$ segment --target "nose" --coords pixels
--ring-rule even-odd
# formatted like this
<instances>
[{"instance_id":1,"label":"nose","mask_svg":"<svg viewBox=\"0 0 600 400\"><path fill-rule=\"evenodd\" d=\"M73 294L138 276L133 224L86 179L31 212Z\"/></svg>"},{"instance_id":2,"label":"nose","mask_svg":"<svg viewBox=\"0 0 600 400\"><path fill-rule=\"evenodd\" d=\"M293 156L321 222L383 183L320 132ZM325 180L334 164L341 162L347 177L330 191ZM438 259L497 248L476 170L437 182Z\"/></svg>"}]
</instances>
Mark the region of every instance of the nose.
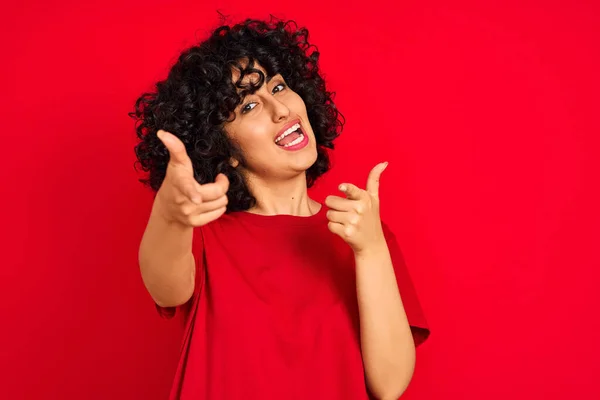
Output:
<instances>
[{"instance_id":1,"label":"nose","mask_svg":"<svg viewBox=\"0 0 600 400\"><path fill-rule=\"evenodd\" d=\"M271 105L272 117L274 122L280 122L288 119L290 115L290 110L287 105L283 103L277 99L272 96L270 100Z\"/></svg>"}]
</instances>

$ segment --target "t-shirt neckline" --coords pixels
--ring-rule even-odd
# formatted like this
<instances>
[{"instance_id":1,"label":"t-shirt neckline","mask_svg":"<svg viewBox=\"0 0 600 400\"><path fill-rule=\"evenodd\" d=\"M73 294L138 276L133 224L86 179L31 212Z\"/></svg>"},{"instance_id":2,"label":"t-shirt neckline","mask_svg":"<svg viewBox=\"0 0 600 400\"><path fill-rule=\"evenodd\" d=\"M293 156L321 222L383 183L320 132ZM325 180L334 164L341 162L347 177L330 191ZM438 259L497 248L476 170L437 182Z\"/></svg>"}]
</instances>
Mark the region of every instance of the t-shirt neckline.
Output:
<instances>
[{"instance_id":1,"label":"t-shirt neckline","mask_svg":"<svg viewBox=\"0 0 600 400\"><path fill-rule=\"evenodd\" d=\"M308 216L299 216L286 214L266 215L252 213L245 211L240 211L229 214L240 220L247 221L253 224L268 226L303 226L317 224L322 221L326 213L325 206L320 202L321 207L315 214Z\"/></svg>"}]
</instances>

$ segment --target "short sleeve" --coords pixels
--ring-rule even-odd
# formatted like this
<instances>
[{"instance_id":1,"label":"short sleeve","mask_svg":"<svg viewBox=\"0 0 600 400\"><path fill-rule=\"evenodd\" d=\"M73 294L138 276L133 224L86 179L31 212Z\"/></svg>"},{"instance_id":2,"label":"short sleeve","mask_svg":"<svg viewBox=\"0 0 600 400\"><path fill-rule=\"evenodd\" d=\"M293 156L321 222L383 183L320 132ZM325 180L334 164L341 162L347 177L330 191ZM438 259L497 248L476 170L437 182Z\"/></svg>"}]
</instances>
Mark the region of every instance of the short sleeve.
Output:
<instances>
[{"instance_id":1,"label":"short sleeve","mask_svg":"<svg viewBox=\"0 0 600 400\"><path fill-rule=\"evenodd\" d=\"M195 228L194 230L192 244L192 252L194 257L196 270L195 275L195 281L194 292L191 298L186 303L176 307L162 307L155 303L156 310L160 316L166 319L172 319L176 314L178 309L187 310L193 301L199 294L202 288L204 281L204 242L201 228Z\"/></svg>"},{"instance_id":2,"label":"short sleeve","mask_svg":"<svg viewBox=\"0 0 600 400\"><path fill-rule=\"evenodd\" d=\"M422 344L429 336L430 330L415 289L402 253L396 238L394 234L384 222L383 225L384 234L390 253L395 272L397 283L404 307L413 335L415 346Z\"/></svg>"}]
</instances>

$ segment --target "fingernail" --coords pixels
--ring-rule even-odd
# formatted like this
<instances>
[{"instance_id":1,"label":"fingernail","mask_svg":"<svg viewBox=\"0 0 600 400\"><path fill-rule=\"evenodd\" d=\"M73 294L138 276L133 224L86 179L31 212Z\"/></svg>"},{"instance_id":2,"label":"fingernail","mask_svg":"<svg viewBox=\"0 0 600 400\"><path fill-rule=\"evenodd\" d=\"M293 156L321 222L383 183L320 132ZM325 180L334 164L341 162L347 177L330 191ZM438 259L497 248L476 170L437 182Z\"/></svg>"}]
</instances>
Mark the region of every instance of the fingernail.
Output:
<instances>
[{"instance_id":1,"label":"fingernail","mask_svg":"<svg viewBox=\"0 0 600 400\"><path fill-rule=\"evenodd\" d=\"M342 191L346 191L347 187L346 185L342 184L339 186L339 190Z\"/></svg>"}]
</instances>

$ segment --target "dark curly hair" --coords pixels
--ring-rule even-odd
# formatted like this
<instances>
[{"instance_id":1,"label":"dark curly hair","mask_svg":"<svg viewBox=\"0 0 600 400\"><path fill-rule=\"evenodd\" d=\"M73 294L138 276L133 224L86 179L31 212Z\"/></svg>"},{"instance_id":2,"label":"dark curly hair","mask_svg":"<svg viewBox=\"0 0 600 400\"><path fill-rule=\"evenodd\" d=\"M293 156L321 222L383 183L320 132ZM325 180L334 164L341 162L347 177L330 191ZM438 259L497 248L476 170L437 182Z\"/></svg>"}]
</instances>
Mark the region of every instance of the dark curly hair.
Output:
<instances>
[{"instance_id":1,"label":"dark curly hair","mask_svg":"<svg viewBox=\"0 0 600 400\"><path fill-rule=\"evenodd\" d=\"M225 25L216 29L207 40L182 52L166 79L156 83L156 91L142 94L135 104L135 111L128 114L136 120L136 133L140 141L135 145L136 163L148 175L139 180L157 192L164 179L169 159L168 151L157 136L157 131L163 129L177 136L184 144L192 162L196 181L202 184L214 181L218 173L224 173L230 181L227 212L246 210L255 205L255 199L249 191L241 172L230 165L231 156L243 160L243 156L224 133L224 124L235 117L234 110L243 100L244 96L259 89L265 79L264 73L254 67L257 61L270 76L281 74L288 86L298 94L306 104L307 114L316 137L318 156L316 161L306 172L308 188L312 186L317 178L330 169L328 150L334 148L333 141L341 132L345 120L333 102L334 93L328 92L318 67L319 53L308 41L309 33L306 28L299 28L295 22L273 19L266 21L248 19L233 26ZM258 74L259 80L242 85L242 79L249 74ZM240 69L241 73L236 82L232 82L232 68ZM242 69L239 61L247 61Z\"/></svg>"}]
</instances>

